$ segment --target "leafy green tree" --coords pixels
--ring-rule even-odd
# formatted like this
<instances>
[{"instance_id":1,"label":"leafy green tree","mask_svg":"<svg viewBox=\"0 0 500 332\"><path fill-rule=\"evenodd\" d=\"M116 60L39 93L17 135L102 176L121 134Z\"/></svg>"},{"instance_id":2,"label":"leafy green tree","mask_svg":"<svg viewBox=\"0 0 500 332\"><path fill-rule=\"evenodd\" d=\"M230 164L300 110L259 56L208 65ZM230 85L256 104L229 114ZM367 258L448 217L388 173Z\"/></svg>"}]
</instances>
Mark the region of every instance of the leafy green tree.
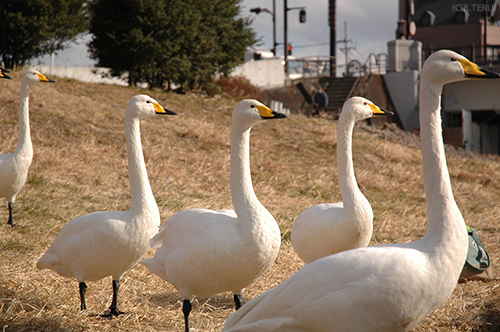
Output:
<instances>
[{"instance_id":1,"label":"leafy green tree","mask_svg":"<svg viewBox=\"0 0 500 332\"><path fill-rule=\"evenodd\" d=\"M90 31L93 35L90 47L94 59L98 60L98 65L111 68L113 75L120 76L128 72L128 79L130 86L140 82L147 82L150 87L168 86L174 83L190 89L207 89L216 73L226 75L236 66L242 62L245 49L256 42L255 35L250 28L250 21L238 17L240 0L123 0L119 2L112 0L96 0L91 7L92 16Z\"/></svg>"},{"instance_id":2,"label":"leafy green tree","mask_svg":"<svg viewBox=\"0 0 500 332\"><path fill-rule=\"evenodd\" d=\"M6 67L24 66L30 59L52 53L63 49L80 34L87 30L88 26L87 5L87 0L0 0L0 57Z\"/></svg>"}]
</instances>

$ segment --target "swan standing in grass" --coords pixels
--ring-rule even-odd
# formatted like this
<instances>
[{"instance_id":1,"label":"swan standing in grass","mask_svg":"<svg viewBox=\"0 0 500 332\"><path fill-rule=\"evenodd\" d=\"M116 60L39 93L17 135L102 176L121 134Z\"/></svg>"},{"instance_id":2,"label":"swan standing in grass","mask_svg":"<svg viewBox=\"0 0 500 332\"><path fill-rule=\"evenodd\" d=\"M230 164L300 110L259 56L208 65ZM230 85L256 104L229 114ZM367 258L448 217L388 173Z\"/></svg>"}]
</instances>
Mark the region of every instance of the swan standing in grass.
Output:
<instances>
[{"instance_id":1,"label":"swan standing in grass","mask_svg":"<svg viewBox=\"0 0 500 332\"><path fill-rule=\"evenodd\" d=\"M26 181L29 167L32 161L33 155L33 149L31 140L29 118L29 96L31 88L34 84L42 82L56 82L35 70L29 70L23 75L20 92L19 119L19 143L15 151L10 154L0 154L0 197L6 198L8 202L9 216L7 224L14 226L13 217L13 209L15 198L24 185ZM11 78L3 73L0 77L7 78Z\"/></svg>"},{"instance_id":2,"label":"swan standing in grass","mask_svg":"<svg viewBox=\"0 0 500 332\"><path fill-rule=\"evenodd\" d=\"M142 262L149 270L168 282L178 289L183 300L183 310L185 321L185 330L190 331L188 318L191 308L190 301L194 295L209 296L226 291L233 291L236 309L243 305L242 291L264 273L274 262L278 254L281 241L280 230L274 218L258 200L252 187L249 156L249 141L251 127L264 120L284 118L287 116L273 111L256 100L243 100L233 109L231 133L230 188L234 210L223 210L215 211L203 209L193 209L182 211L173 215L162 224L160 233L151 240L152 246L162 245L152 258Z\"/></svg>"},{"instance_id":3,"label":"swan standing in grass","mask_svg":"<svg viewBox=\"0 0 500 332\"><path fill-rule=\"evenodd\" d=\"M159 114L177 114L162 107L157 101L146 95L137 95L130 100L126 109L125 118L125 129L131 197L131 209L127 211L115 211L97 212L82 216L71 221L64 227L45 254L37 263L37 269L51 269L65 277L75 277L79 283L82 310L86 309L85 293L87 288L85 281L92 281L99 280L107 276L112 276L113 296L109 312L105 316L118 315L123 313L117 309L117 301L120 279L125 272L135 266L150 248L149 241L158 231L160 223L160 214L149 183L142 148L140 134L140 122L143 118Z\"/></svg>"},{"instance_id":4,"label":"swan standing in grass","mask_svg":"<svg viewBox=\"0 0 500 332\"><path fill-rule=\"evenodd\" d=\"M392 115L393 113L381 109L370 101L361 97L352 97L344 103L337 127L337 163L339 183L343 202L316 205L303 211L294 221L291 234L291 239L295 250L301 259L307 264L319 258L350 249L367 246L371 239L373 228L373 213L370 204L357 185L353 167L352 152L352 133L356 121L367 119L375 116Z\"/></svg>"},{"instance_id":5,"label":"swan standing in grass","mask_svg":"<svg viewBox=\"0 0 500 332\"><path fill-rule=\"evenodd\" d=\"M376 331L393 332L408 331L445 302L454 290L463 267L468 247L467 233L464 221L454 199L447 167L442 136L440 110L440 96L444 84L462 80L468 77L498 77L500 75L483 70L460 55L447 50L436 52L427 59L422 70L420 86L420 117L424 184L427 203L428 233L421 239L414 242L375 246L353 249L319 259L309 264L281 284L249 302L227 320L223 331L302 331L357 332Z\"/></svg>"}]
</instances>

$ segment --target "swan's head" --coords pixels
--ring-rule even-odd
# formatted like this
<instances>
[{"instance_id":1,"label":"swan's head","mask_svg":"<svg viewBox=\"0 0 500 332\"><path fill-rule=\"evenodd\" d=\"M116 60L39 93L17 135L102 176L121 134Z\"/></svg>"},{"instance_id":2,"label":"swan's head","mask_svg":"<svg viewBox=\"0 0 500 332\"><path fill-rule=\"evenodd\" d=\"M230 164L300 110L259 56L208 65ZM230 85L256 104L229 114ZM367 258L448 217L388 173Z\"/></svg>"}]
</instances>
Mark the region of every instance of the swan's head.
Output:
<instances>
[{"instance_id":1,"label":"swan's head","mask_svg":"<svg viewBox=\"0 0 500 332\"><path fill-rule=\"evenodd\" d=\"M448 50L441 50L430 55L423 65L421 76L427 81L445 84L468 79L475 78L499 78L500 74L482 68L470 61L463 56L455 52Z\"/></svg>"},{"instance_id":2,"label":"swan's head","mask_svg":"<svg viewBox=\"0 0 500 332\"><path fill-rule=\"evenodd\" d=\"M23 81L27 82L28 83L33 84L42 82L55 83L56 81L49 78L43 74L35 70L31 69L27 70L29 71L26 71L23 77Z\"/></svg>"},{"instance_id":3,"label":"swan's head","mask_svg":"<svg viewBox=\"0 0 500 332\"><path fill-rule=\"evenodd\" d=\"M353 117L355 122L356 121L367 119L372 117L381 116L393 115L395 113L388 111L384 110L379 107L369 100L365 98L361 97L352 97L345 102L342 108L341 117Z\"/></svg>"},{"instance_id":4,"label":"swan's head","mask_svg":"<svg viewBox=\"0 0 500 332\"><path fill-rule=\"evenodd\" d=\"M162 106L154 99L147 95L142 94L132 97L128 104L126 111L127 114L137 117L141 119L148 116L161 115L177 115L177 113L170 111L166 109Z\"/></svg>"},{"instance_id":5,"label":"swan's head","mask_svg":"<svg viewBox=\"0 0 500 332\"><path fill-rule=\"evenodd\" d=\"M2 68L0 68L0 78L9 79L13 79L9 76L5 74L8 73L10 73L8 72L10 71Z\"/></svg>"},{"instance_id":6,"label":"swan's head","mask_svg":"<svg viewBox=\"0 0 500 332\"><path fill-rule=\"evenodd\" d=\"M256 124L265 120L274 119L287 118L287 115L274 111L268 107L256 100L250 99L246 99L239 102L234 109L232 119L233 124L237 124L249 128Z\"/></svg>"}]
</instances>

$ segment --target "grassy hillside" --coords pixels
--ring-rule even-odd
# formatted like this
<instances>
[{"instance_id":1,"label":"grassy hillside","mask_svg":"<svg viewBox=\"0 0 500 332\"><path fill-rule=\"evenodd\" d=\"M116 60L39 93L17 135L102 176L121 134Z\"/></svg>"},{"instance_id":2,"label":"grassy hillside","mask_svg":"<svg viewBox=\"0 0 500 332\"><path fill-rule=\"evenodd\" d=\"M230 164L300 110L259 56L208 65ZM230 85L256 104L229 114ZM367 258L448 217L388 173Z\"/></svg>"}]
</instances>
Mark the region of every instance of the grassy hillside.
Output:
<instances>
[{"instance_id":1,"label":"grassy hillside","mask_svg":"<svg viewBox=\"0 0 500 332\"><path fill-rule=\"evenodd\" d=\"M211 98L191 94L180 95L154 91L84 83L62 79L55 84L39 84L32 89L30 103L32 138L35 152L27 183L18 196L15 208L15 220L23 226L13 229L4 225L8 216L6 200L0 202L0 327L6 331L180 331L184 329L179 294L175 289L140 265L124 274L118 306L127 313L110 321L88 315L105 311L111 301L111 278L88 284L87 301L89 312L80 312L77 280L63 278L49 270L37 271L35 264L67 222L89 212L105 210L129 210L130 201L123 122L125 107L131 97L140 93L149 94L170 110L178 112L178 116L147 118L142 123L142 142L151 185L163 220L178 211L190 208L232 208L228 186L231 112L237 101L227 96ZM293 115L288 119L263 123L253 128L251 138L251 159L253 183L257 196L279 222L283 237L280 255L271 270L247 289L244 297L248 300L278 284L303 266L289 242L291 224L298 213L315 204L341 200L335 169L336 121ZM375 217L372 244L413 241L426 233L426 211L418 137L390 127L379 129L361 124L354 129L354 165L359 186L372 204ZM499 206L500 188L500 157L482 156L447 147L448 161L455 197L467 223L477 229L495 264L500 259ZM498 331L500 327L500 288L499 273L495 273L495 281L459 284L452 296L444 305L416 327L412 331ZM13 152L18 142L18 103L21 73L12 73L14 81L0 80L0 153ZM228 293L193 301L192 326L199 331L221 330L225 320L233 311L232 295Z\"/></svg>"}]
</instances>

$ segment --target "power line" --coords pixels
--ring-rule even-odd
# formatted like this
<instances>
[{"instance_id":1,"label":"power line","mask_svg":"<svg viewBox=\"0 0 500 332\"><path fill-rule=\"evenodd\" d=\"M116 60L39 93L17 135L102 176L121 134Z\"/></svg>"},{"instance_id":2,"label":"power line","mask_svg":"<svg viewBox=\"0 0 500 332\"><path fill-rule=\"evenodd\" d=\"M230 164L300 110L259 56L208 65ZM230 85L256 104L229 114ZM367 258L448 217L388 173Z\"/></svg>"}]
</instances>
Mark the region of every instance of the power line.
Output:
<instances>
[{"instance_id":1,"label":"power line","mask_svg":"<svg viewBox=\"0 0 500 332\"><path fill-rule=\"evenodd\" d=\"M338 42L336 43L342 43L345 45L344 48L340 48L341 51L344 51L345 55L345 61L346 71L346 75L349 76L348 66L349 60L348 61L350 49L351 50L355 50L355 47L349 47L349 43L353 43L351 39L348 39L347 28L347 23L345 20L344 24L345 30L345 35L344 39L336 41Z\"/></svg>"},{"instance_id":2,"label":"power line","mask_svg":"<svg viewBox=\"0 0 500 332\"><path fill-rule=\"evenodd\" d=\"M303 45L295 45L292 47L297 48L313 47L318 46L329 45L330 43L328 42L324 42L326 43L309 44Z\"/></svg>"}]
</instances>

